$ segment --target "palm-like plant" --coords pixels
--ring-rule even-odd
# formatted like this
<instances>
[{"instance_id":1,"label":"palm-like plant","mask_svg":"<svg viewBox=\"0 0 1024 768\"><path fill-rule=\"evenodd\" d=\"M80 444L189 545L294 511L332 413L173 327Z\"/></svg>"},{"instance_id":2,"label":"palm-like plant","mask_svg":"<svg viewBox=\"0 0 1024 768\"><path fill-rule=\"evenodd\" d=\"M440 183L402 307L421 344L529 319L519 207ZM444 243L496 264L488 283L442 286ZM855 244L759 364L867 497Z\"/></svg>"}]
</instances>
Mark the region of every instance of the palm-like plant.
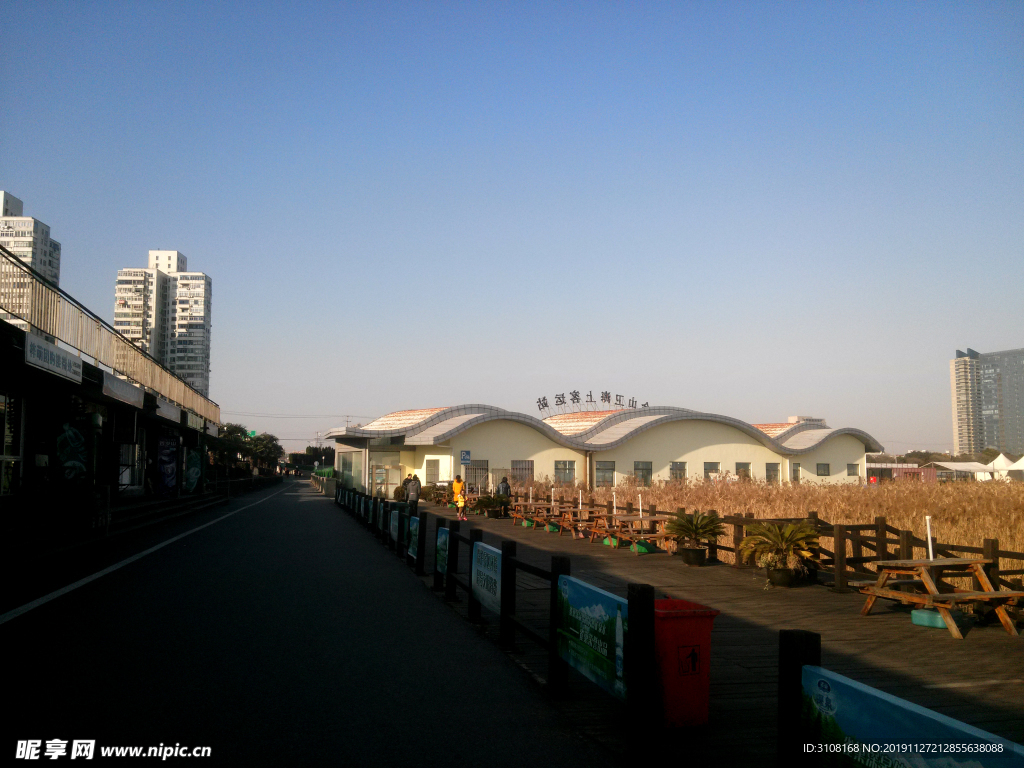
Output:
<instances>
[{"instance_id":1,"label":"palm-like plant","mask_svg":"<svg viewBox=\"0 0 1024 768\"><path fill-rule=\"evenodd\" d=\"M667 523L667 532L675 535L693 547L699 547L701 541L714 541L726 533L726 528L715 512L705 514L695 510L691 516L682 511L676 513L675 518Z\"/></svg>"},{"instance_id":2,"label":"palm-like plant","mask_svg":"<svg viewBox=\"0 0 1024 768\"><path fill-rule=\"evenodd\" d=\"M752 523L748 528L749 533L741 542L738 553L740 560L743 561L752 556L759 567L770 568L789 568L801 572L806 571L805 561L813 559L814 555L813 551L818 545L818 532L812 524L804 522L781 525L772 523Z\"/></svg>"}]
</instances>

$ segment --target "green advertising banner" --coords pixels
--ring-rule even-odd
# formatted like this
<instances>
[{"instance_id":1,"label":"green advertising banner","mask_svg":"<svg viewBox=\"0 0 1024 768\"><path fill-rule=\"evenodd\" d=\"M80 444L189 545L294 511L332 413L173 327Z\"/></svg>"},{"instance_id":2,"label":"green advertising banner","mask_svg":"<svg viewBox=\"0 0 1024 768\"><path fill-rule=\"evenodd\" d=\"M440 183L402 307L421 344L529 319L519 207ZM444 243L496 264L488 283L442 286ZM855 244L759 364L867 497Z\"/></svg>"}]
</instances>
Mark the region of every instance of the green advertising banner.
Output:
<instances>
[{"instance_id":1,"label":"green advertising banner","mask_svg":"<svg viewBox=\"0 0 1024 768\"><path fill-rule=\"evenodd\" d=\"M414 561L418 559L418 539L420 519L417 517L410 517L408 525L408 530L409 536L407 552L408 556L412 557Z\"/></svg>"},{"instance_id":2,"label":"green advertising banner","mask_svg":"<svg viewBox=\"0 0 1024 768\"><path fill-rule=\"evenodd\" d=\"M561 658L587 678L612 695L624 699L626 694L624 675L624 649L628 623L628 604L626 600L572 577L559 576L557 597L559 624L557 630L558 651Z\"/></svg>"},{"instance_id":3,"label":"green advertising banner","mask_svg":"<svg viewBox=\"0 0 1024 768\"><path fill-rule=\"evenodd\" d=\"M436 559L435 568L438 573L447 574L447 563L449 539L449 528L438 528L437 532L436 549Z\"/></svg>"},{"instance_id":4,"label":"green advertising banner","mask_svg":"<svg viewBox=\"0 0 1024 768\"><path fill-rule=\"evenodd\" d=\"M801 717L803 752L814 755L815 765L847 768L1024 768L1024 746L870 687L820 667L804 666L802 672L803 702Z\"/></svg>"},{"instance_id":5,"label":"green advertising banner","mask_svg":"<svg viewBox=\"0 0 1024 768\"><path fill-rule=\"evenodd\" d=\"M496 613L500 613L501 603L500 577L501 561L501 551L494 547L476 541L473 548L471 574L471 584L473 596L478 600L481 605Z\"/></svg>"}]
</instances>

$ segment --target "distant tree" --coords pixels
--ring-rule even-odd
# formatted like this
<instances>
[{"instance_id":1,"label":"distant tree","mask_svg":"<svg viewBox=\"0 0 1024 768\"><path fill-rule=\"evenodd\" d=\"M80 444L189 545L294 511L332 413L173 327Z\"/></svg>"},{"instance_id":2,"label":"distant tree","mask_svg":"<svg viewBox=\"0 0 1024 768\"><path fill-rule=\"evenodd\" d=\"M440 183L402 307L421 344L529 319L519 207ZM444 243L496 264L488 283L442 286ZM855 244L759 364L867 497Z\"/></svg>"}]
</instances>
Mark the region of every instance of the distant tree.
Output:
<instances>
[{"instance_id":1,"label":"distant tree","mask_svg":"<svg viewBox=\"0 0 1024 768\"><path fill-rule=\"evenodd\" d=\"M245 460L250 458L252 454L252 448L248 434L249 430L242 424L226 423L221 426L217 440L216 455L219 464L230 465L240 460Z\"/></svg>"},{"instance_id":2,"label":"distant tree","mask_svg":"<svg viewBox=\"0 0 1024 768\"><path fill-rule=\"evenodd\" d=\"M332 446L316 447L318 446L307 446L305 450L307 455L314 457L314 460L321 461L322 466L334 466L335 448Z\"/></svg>"},{"instance_id":3,"label":"distant tree","mask_svg":"<svg viewBox=\"0 0 1024 768\"><path fill-rule=\"evenodd\" d=\"M271 434L264 432L252 438L252 455L254 460L258 465L267 466L276 466L277 462L285 453L284 448L281 446L277 437Z\"/></svg>"}]
</instances>

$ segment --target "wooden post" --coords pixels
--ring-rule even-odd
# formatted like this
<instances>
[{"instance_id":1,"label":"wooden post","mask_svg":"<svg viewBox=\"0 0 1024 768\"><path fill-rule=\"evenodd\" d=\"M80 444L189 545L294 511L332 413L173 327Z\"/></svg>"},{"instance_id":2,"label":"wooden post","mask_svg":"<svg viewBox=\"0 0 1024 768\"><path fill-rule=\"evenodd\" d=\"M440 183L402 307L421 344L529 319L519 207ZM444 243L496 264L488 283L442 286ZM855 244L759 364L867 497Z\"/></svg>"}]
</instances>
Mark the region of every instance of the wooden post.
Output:
<instances>
[{"instance_id":1,"label":"wooden post","mask_svg":"<svg viewBox=\"0 0 1024 768\"><path fill-rule=\"evenodd\" d=\"M899 559L904 560L913 560L913 538L912 531L908 530L899 530Z\"/></svg>"},{"instance_id":2,"label":"wooden post","mask_svg":"<svg viewBox=\"0 0 1024 768\"><path fill-rule=\"evenodd\" d=\"M481 621L481 607L479 601L475 598L472 587L472 570L475 553L475 544L482 541L482 530L478 529L470 529L469 562L469 574L467 582L470 588L468 592L467 616L470 621L477 622Z\"/></svg>"},{"instance_id":3,"label":"wooden post","mask_svg":"<svg viewBox=\"0 0 1024 768\"><path fill-rule=\"evenodd\" d=\"M499 641L503 648L510 649L514 647L515 635L515 625L513 621L516 610L516 541L503 541L501 545L500 590L500 608Z\"/></svg>"},{"instance_id":4,"label":"wooden post","mask_svg":"<svg viewBox=\"0 0 1024 768\"><path fill-rule=\"evenodd\" d=\"M718 543L717 538L708 542L707 555L708 560L713 561L718 561ZM710 515L717 516L717 510L708 510L707 514Z\"/></svg>"},{"instance_id":5,"label":"wooden post","mask_svg":"<svg viewBox=\"0 0 1024 768\"><path fill-rule=\"evenodd\" d=\"M831 591L842 593L850 591L847 586L846 561L846 531L845 526L837 524L833 526L834 552L834 583Z\"/></svg>"},{"instance_id":6,"label":"wooden post","mask_svg":"<svg viewBox=\"0 0 1024 768\"><path fill-rule=\"evenodd\" d=\"M654 586L646 584L629 583L627 589L629 628L625 641L624 654L625 675L627 702L633 722L626 727L638 733L663 726L663 711L657 675L654 620L655 596Z\"/></svg>"},{"instance_id":7,"label":"wooden post","mask_svg":"<svg viewBox=\"0 0 1024 768\"><path fill-rule=\"evenodd\" d=\"M458 568L459 544L458 536L460 528L460 522L456 520L448 521L448 527L450 531L449 540L449 547L445 581L445 592L444 599L447 601L457 601L458 598L457 593L456 576Z\"/></svg>"},{"instance_id":8,"label":"wooden post","mask_svg":"<svg viewBox=\"0 0 1024 768\"><path fill-rule=\"evenodd\" d=\"M777 764L781 766L810 766L814 760L803 752L802 743L816 741L813 734L802 734L800 728L803 691L802 680L803 666L821 666L821 638L819 634L803 630L781 630L779 636Z\"/></svg>"},{"instance_id":9,"label":"wooden post","mask_svg":"<svg viewBox=\"0 0 1024 768\"><path fill-rule=\"evenodd\" d=\"M999 590L999 544L998 539L983 539L982 556L985 559L992 559L992 563L983 567L994 589Z\"/></svg>"},{"instance_id":10,"label":"wooden post","mask_svg":"<svg viewBox=\"0 0 1024 768\"><path fill-rule=\"evenodd\" d=\"M547 681L549 693L554 696L561 696L565 694L568 684L568 665L561 657L558 651L558 639L557 632L560 621L560 612L558 604L558 586L559 576L570 576L570 559L566 556L552 556L550 570L551 574L549 608L548 657L548 676Z\"/></svg>"},{"instance_id":11,"label":"wooden post","mask_svg":"<svg viewBox=\"0 0 1024 768\"><path fill-rule=\"evenodd\" d=\"M888 551L887 530L887 526L886 517L882 516L875 517L876 539L875 545L876 549L876 560L885 560L889 559Z\"/></svg>"},{"instance_id":12,"label":"wooden post","mask_svg":"<svg viewBox=\"0 0 1024 768\"><path fill-rule=\"evenodd\" d=\"M733 523L733 532L734 568L741 568L743 565L739 552L742 541L744 537L744 530L745 528L743 524Z\"/></svg>"},{"instance_id":13,"label":"wooden post","mask_svg":"<svg viewBox=\"0 0 1024 768\"><path fill-rule=\"evenodd\" d=\"M851 552L853 558L861 558L863 554L862 538L860 529L855 530L850 532ZM863 569L863 565L855 563L852 567L854 571L861 570Z\"/></svg>"}]
</instances>

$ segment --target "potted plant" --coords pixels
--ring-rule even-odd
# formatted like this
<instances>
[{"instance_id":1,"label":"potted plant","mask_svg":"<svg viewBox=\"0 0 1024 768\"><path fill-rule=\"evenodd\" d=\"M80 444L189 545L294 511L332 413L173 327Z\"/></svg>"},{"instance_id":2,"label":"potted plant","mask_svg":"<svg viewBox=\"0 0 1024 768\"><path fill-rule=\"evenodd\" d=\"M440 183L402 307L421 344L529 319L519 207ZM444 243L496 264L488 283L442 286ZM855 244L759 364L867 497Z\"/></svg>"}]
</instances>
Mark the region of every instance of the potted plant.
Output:
<instances>
[{"instance_id":1,"label":"potted plant","mask_svg":"<svg viewBox=\"0 0 1024 768\"><path fill-rule=\"evenodd\" d=\"M748 534L742 541L737 555L742 560L752 558L759 567L765 568L767 577L766 588L770 585L791 587L808 574L807 562L813 559L813 551L818 545L818 532L810 522L780 524L770 523L753 523L748 528Z\"/></svg>"},{"instance_id":2,"label":"potted plant","mask_svg":"<svg viewBox=\"0 0 1024 768\"><path fill-rule=\"evenodd\" d=\"M489 518L498 518L501 513L501 504L499 497L482 495L477 498L473 506L474 511L479 514L484 514Z\"/></svg>"},{"instance_id":3,"label":"potted plant","mask_svg":"<svg viewBox=\"0 0 1024 768\"><path fill-rule=\"evenodd\" d=\"M714 541L726 533L725 526L714 511L706 514L696 510L689 516L682 510L667 524L667 532L678 536L677 555L681 556L685 564L692 566L702 566L706 563L707 549L700 543Z\"/></svg>"}]
</instances>

